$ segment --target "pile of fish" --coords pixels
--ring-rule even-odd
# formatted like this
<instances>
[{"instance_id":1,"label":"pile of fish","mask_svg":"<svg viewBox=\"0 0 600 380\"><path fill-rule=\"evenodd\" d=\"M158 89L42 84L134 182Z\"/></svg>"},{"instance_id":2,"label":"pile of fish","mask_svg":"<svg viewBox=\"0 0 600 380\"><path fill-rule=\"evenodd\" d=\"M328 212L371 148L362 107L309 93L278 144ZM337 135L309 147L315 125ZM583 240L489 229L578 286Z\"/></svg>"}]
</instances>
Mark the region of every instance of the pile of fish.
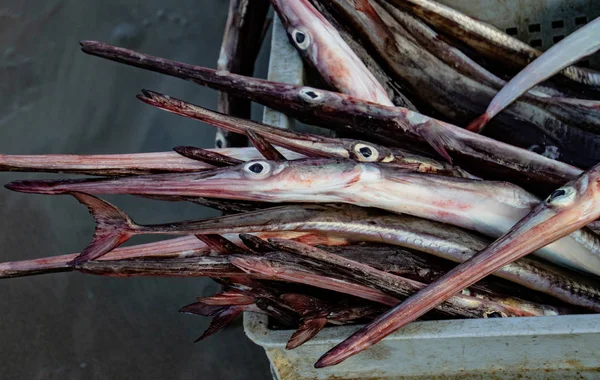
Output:
<instances>
[{"instance_id":1,"label":"pile of fish","mask_svg":"<svg viewBox=\"0 0 600 380\"><path fill-rule=\"evenodd\" d=\"M172 152L108 155L0 155L0 170L72 173L98 176L90 179L16 181L5 186L10 190L28 193L71 195L88 208L97 224L91 243L79 254L0 264L0 278L69 271L109 276L207 276L223 286L220 292L183 307L182 312L212 317L212 324L199 340L216 333L244 311L268 314L276 327L295 329L287 349L306 343L327 325L367 324L321 357L315 367L336 365L416 319L474 318L544 316L600 312L600 239L597 234L600 200L600 129L600 72L572 65L600 48L600 18L592 21L543 53L486 24L429 0L232 0L217 70L181 63L93 41L80 42L85 53L194 82L220 91L218 112L146 89L137 97L148 105L218 127L215 150L182 145ZM314 88L251 78L257 54L269 25L268 11L271 4L314 79ZM189 202L223 210L221 217L156 225L139 225L116 206L96 197L103 194L129 194L159 200ZM286 130L250 121L250 100L274 109L305 123L335 131L335 138ZM143 233L178 236L161 242L118 247L132 237ZM526 149L532 145L557 147L558 157L551 158Z\"/></svg>"}]
</instances>

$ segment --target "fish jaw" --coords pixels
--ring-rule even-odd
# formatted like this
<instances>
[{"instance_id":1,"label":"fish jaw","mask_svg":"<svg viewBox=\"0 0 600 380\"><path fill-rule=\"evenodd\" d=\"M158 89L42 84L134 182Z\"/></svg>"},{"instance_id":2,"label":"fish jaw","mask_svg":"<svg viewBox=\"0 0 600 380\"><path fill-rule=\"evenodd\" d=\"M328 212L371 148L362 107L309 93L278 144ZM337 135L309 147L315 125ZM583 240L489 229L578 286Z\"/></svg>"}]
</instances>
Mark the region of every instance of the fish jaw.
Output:
<instances>
[{"instance_id":1,"label":"fish jaw","mask_svg":"<svg viewBox=\"0 0 600 380\"><path fill-rule=\"evenodd\" d=\"M63 194L73 192L95 194L173 195L182 196L196 196L238 200L256 200L268 202L339 202L344 189L359 181L362 172L360 164L352 160L336 159L314 159L316 160L278 161L257 160L238 165L199 173L154 175L108 179L94 179L55 181L16 181L5 186L10 190L28 193L51 194Z\"/></svg>"}]
</instances>

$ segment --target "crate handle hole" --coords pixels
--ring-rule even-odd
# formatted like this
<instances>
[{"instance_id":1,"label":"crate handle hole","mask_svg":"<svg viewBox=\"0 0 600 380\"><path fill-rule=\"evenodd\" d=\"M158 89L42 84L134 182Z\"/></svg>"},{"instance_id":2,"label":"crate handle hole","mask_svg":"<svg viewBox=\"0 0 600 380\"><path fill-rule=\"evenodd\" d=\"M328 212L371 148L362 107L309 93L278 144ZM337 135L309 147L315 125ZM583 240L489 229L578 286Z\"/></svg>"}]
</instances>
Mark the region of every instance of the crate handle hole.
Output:
<instances>
[{"instance_id":1,"label":"crate handle hole","mask_svg":"<svg viewBox=\"0 0 600 380\"><path fill-rule=\"evenodd\" d=\"M564 39L564 36L562 35L558 35L553 37L553 43L557 43L563 39Z\"/></svg>"},{"instance_id":2,"label":"crate handle hole","mask_svg":"<svg viewBox=\"0 0 600 380\"><path fill-rule=\"evenodd\" d=\"M506 31L507 34L513 36L518 34L518 29L515 27L510 27L512 28L507 28Z\"/></svg>"},{"instance_id":3,"label":"crate handle hole","mask_svg":"<svg viewBox=\"0 0 600 380\"><path fill-rule=\"evenodd\" d=\"M530 24L529 27L529 32L532 33L540 32L541 30L541 25L539 24Z\"/></svg>"},{"instance_id":4,"label":"crate handle hole","mask_svg":"<svg viewBox=\"0 0 600 380\"><path fill-rule=\"evenodd\" d=\"M557 21L552 21L552 29L560 29L564 27L564 23L563 20L555 20Z\"/></svg>"},{"instance_id":5,"label":"crate handle hole","mask_svg":"<svg viewBox=\"0 0 600 380\"><path fill-rule=\"evenodd\" d=\"M530 41L530 45L533 47L541 47L542 45L542 40L540 39L535 39Z\"/></svg>"},{"instance_id":6,"label":"crate handle hole","mask_svg":"<svg viewBox=\"0 0 600 380\"><path fill-rule=\"evenodd\" d=\"M586 16L582 16L580 17L576 17L575 20L575 24L578 25L585 25L587 22L587 18Z\"/></svg>"}]
</instances>

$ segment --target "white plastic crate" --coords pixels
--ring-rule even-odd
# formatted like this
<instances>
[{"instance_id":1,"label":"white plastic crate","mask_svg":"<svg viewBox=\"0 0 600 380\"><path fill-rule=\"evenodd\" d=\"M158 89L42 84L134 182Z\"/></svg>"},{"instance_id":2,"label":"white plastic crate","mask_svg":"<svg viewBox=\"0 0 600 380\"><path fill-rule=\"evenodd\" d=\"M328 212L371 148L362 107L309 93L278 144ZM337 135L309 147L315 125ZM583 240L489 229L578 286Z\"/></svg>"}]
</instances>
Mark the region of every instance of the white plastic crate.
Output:
<instances>
[{"instance_id":1,"label":"white plastic crate","mask_svg":"<svg viewBox=\"0 0 600 380\"><path fill-rule=\"evenodd\" d=\"M329 379L430 378L434 377L470 379L489 378L526 378L531 379L600 378L600 315L590 315L414 322L367 350L334 367L316 370L313 365L322 354L357 330L361 326L327 327L312 340L293 350L286 350L285 345L293 331L268 329L266 316L250 313L244 313L244 330L252 341L264 348L271 363L274 379ZM524 41L544 50L582 25L600 15L600 1L573 0L438 0L469 15L491 24ZM279 20L275 17L273 30L269 74L270 80L302 85L304 80L302 61L289 41ZM265 123L283 128L295 129L296 121L274 110L265 109L263 119ZM588 60L591 67L600 68L600 60L595 56Z\"/></svg>"}]
</instances>

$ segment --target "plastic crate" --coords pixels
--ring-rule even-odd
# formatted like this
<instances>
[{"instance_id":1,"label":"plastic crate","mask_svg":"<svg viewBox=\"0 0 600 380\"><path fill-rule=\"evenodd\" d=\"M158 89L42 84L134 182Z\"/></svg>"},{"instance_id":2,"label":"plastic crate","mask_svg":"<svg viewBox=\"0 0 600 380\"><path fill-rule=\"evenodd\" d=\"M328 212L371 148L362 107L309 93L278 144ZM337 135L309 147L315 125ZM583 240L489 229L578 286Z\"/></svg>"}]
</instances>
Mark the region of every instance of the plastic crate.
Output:
<instances>
[{"instance_id":1,"label":"plastic crate","mask_svg":"<svg viewBox=\"0 0 600 380\"><path fill-rule=\"evenodd\" d=\"M357 330L361 326L326 327L312 340L293 350L286 350L285 345L293 331L268 329L268 318L264 315L244 313L244 330L252 341L264 348L271 363L274 379L364 379L387 378L459 378L463 379L490 378L510 379L515 378L541 379L556 378L600 378L600 315L580 315L566 316L414 322L367 350L336 366L317 370L312 366L322 354ZM522 40L544 50L588 21L600 15L600 1L554 0L442 0L440 2L493 25ZM269 80L302 85L304 81L303 64L294 47L290 44L279 19L275 17L273 30L269 72ZM295 129L299 123L274 110L265 109L263 119L265 123L283 128ZM595 56L588 60L591 67L600 67L600 60Z\"/></svg>"}]
</instances>

